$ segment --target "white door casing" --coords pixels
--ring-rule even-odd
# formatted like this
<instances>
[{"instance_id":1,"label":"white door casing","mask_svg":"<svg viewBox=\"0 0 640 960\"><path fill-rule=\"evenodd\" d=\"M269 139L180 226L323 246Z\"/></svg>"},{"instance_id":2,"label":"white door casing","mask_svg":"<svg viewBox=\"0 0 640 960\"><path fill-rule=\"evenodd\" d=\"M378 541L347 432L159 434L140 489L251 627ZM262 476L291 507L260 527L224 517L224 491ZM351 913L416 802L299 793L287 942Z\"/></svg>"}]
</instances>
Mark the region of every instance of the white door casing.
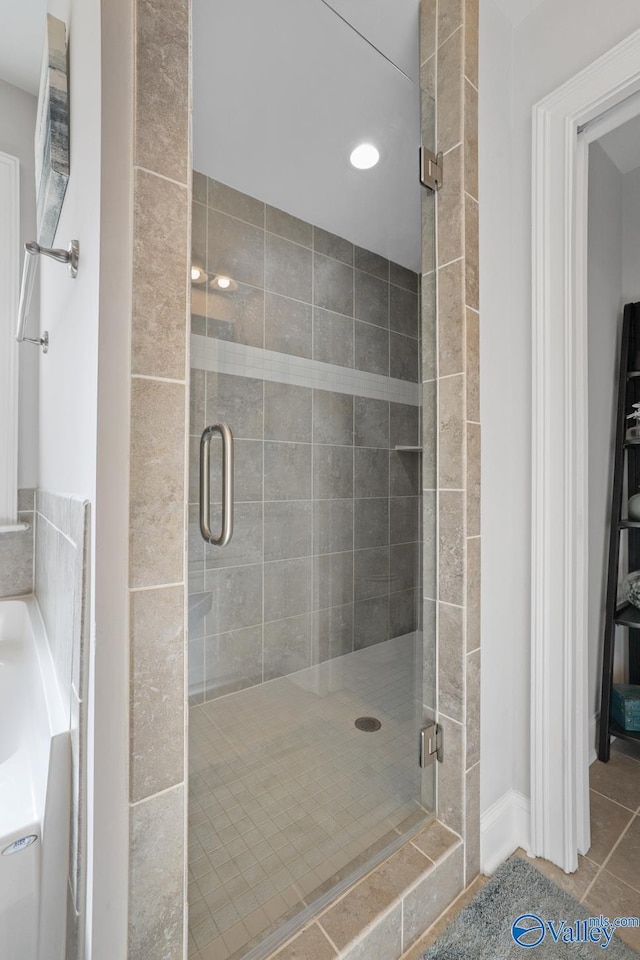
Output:
<instances>
[{"instance_id":1,"label":"white door casing","mask_svg":"<svg viewBox=\"0 0 640 960\"><path fill-rule=\"evenodd\" d=\"M532 640L531 671L531 854L547 858L569 873L578 868L577 853L586 853L590 845L588 782L589 748L587 615L588 408L587 403L587 199L588 141L595 136L577 136L580 129L640 90L640 34L639 30L533 107L532 216Z\"/></svg>"}]
</instances>

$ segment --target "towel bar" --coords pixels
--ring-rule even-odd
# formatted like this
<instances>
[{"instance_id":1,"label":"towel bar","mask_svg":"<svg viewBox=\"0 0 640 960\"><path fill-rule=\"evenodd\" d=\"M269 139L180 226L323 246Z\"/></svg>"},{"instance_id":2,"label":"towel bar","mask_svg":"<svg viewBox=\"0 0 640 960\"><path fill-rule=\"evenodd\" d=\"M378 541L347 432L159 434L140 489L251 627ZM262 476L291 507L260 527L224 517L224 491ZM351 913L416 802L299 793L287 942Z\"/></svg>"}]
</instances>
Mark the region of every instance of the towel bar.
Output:
<instances>
[{"instance_id":1,"label":"towel bar","mask_svg":"<svg viewBox=\"0 0 640 960\"><path fill-rule=\"evenodd\" d=\"M71 278L77 277L79 257L79 244L77 240L72 240L67 250L40 246L36 241L25 242L25 252L16 335L16 341L40 344L44 354L48 351L49 339L48 332L44 331L40 337L34 338L25 336L25 328L30 306L35 278L35 271L36 257L43 255L60 262L68 264Z\"/></svg>"}]
</instances>

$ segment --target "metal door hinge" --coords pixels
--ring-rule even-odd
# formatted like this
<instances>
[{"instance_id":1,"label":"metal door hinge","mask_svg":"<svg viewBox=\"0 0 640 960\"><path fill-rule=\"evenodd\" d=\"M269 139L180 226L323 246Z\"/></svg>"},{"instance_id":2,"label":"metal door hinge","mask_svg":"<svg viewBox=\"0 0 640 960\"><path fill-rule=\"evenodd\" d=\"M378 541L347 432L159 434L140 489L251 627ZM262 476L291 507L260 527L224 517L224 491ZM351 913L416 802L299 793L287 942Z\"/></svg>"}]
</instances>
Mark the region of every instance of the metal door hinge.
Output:
<instances>
[{"instance_id":1,"label":"metal door hinge","mask_svg":"<svg viewBox=\"0 0 640 960\"><path fill-rule=\"evenodd\" d=\"M421 145L420 150L420 181L426 187L434 191L438 191L443 186L443 157L442 153L435 154L425 147Z\"/></svg>"},{"instance_id":2,"label":"metal door hinge","mask_svg":"<svg viewBox=\"0 0 640 960\"><path fill-rule=\"evenodd\" d=\"M442 763L444 758L443 749L443 734L442 729L437 723L432 723L420 730L420 767L428 767L437 760Z\"/></svg>"}]
</instances>

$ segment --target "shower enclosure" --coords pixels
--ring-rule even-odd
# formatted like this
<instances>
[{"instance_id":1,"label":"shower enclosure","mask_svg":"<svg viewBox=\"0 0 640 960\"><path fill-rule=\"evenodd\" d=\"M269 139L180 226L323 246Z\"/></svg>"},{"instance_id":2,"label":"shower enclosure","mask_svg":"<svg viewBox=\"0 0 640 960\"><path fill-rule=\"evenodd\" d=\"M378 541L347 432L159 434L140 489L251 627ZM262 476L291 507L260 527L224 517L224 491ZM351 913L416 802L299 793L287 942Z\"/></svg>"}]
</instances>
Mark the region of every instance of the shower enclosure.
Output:
<instances>
[{"instance_id":1,"label":"shower enclosure","mask_svg":"<svg viewBox=\"0 0 640 960\"><path fill-rule=\"evenodd\" d=\"M323 1L194 0L194 143L189 525L189 954L195 960L266 957L311 916L426 823L435 808L435 768L419 766L419 737L434 709L435 628L431 614L423 624L423 597L432 597L435 557L434 439L422 423L422 402L429 403L436 340L432 250L421 251L422 223L433 223L433 196L419 185L417 160L422 128L433 135L433 102L419 90L416 16L414 63L393 63ZM362 139L374 142L382 155L376 168L358 171L349 165L349 153ZM223 547L202 538L203 513L214 535L233 522L233 535ZM222 424L210 437L210 465L201 455L203 431ZM233 450L233 484L222 480Z\"/></svg>"}]
</instances>

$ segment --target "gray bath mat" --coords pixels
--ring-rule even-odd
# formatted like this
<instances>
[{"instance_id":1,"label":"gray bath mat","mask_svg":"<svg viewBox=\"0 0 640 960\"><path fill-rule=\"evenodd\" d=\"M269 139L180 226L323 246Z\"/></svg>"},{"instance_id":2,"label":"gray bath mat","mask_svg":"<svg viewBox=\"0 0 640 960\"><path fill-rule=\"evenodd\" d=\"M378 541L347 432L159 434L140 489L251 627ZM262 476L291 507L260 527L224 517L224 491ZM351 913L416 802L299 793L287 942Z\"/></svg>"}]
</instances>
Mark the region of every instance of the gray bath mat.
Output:
<instances>
[{"instance_id":1,"label":"gray bath mat","mask_svg":"<svg viewBox=\"0 0 640 960\"><path fill-rule=\"evenodd\" d=\"M600 943L582 942L589 927L584 923L590 915L579 903L545 877L533 866L517 855L504 863L474 898L457 916L424 955L424 960L546 960L591 960L601 957L605 960L638 960L639 955L616 936L612 936L606 950L600 945L606 941L602 934ZM573 942L563 942L563 937L573 937ZM592 936L598 935L594 926ZM567 921L562 928L561 920Z\"/></svg>"}]
</instances>

